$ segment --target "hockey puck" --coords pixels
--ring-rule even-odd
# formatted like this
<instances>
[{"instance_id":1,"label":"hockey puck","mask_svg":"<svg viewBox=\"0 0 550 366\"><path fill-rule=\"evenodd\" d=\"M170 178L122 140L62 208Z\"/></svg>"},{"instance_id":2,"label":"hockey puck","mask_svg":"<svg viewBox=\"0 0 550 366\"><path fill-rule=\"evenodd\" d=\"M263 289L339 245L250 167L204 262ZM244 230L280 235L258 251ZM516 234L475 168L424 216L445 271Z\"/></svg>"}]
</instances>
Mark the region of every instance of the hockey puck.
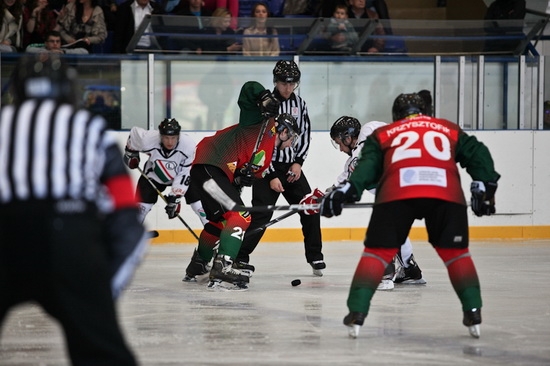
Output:
<instances>
[{"instance_id":1,"label":"hockey puck","mask_svg":"<svg viewBox=\"0 0 550 366\"><path fill-rule=\"evenodd\" d=\"M301 284L301 280L300 279L296 279L292 281L291 280L291 285L295 287L296 286L300 285Z\"/></svg>"}]
</instances>

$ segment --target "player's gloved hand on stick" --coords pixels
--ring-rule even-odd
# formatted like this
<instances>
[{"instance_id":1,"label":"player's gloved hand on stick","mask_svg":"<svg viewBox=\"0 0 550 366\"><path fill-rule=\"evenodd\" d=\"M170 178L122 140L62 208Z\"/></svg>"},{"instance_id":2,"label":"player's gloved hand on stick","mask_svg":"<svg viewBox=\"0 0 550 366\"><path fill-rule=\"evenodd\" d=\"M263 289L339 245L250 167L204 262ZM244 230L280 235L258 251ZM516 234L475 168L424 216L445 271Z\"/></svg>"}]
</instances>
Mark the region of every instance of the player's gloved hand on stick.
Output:
<instances>
[{"instance_id":1,"label":"player's gloved hand on stick","mask_svg":"<svg viewBox=\"0 0 550 366\"><path fill-rule=\"evenodd\" d=\"M280 102L276 98L273 93L268 90L264 90L259 97L258 105L264 117L270 118L278 115L278 111L280 106Z\"/></svg>"},{"instance_id":2,"label":"player's gloved hand on stick","mask_svg":"<svg viewBox=\"0 0 550 366\"><path fill-rule=\"evenodd\" d=\"M344 182L335 188L322 199L320 213L321 215L329 218L333 216L339 216L342 211L344 203L354 202L359 199L357 192L354 186L349 182Z\"/></svg>"},{"instance_id":3,"label":"player's gloved hand on stick","mask_svg":"<svg viewBox=\"0 0 550 366\"><path fill-rule=\"evenodd\" d=\"M316 188L309 194L305 195L303 199L298 203L303 204L315 204L320 203L321 199L325 196L324 193L317 188ZM317 214L319 213L319 209L314 209L310 210L304 210L305 215L312 215Z\"/></svg>"},{"instance_id":4,"label":"player's gloved hand on stick","mask_svg":"<svg viewBox=\"0 0 550 366\"><path fill-rule=\"evenodd\" d=\"M248 187L252 186L253 183L255 178L253 174L250 170L250 169L243 168L243 169L236 171L235 174L233 184L239 187L247 186Z\"/></svg>"},{"instance_id":5,"label":"player's gloved hand on stick","mask_svg":"<svg viewBox=\"0 0 550 366\"><path fill-rule=\"evenodd\" d=\"M139 152L134 150L131 150L126 147L123 159L126 165L131 169L136 169L139 165L140 161Z\"/></svg>"},{"instance_id":6,"label":"player's gloved hand on stick","mask_svg":"<svg viewBox=\"0 0 550 366\"><path fill-rule=\"evenodd\" d=\"M473 181L470 186L471 196L471 207L475 215L480 217L486 215L488 216L496 212L495 207L495 201L494 197L496 190L498 186L496 182L491 182Z\"/></svg>"},{"instance_id":7,"label":"player's gloved hand on stick","mask_svg":"<svg viewBox=\"0 0 550 366\"><path fill-rule=\"evenodd\" d=\"M181 207L181 196L177 195L168 195L167 197L166 195L167 204L165 208L165 210L170 220L174 218L179 214Z\"/></svg>"}]
</instances>

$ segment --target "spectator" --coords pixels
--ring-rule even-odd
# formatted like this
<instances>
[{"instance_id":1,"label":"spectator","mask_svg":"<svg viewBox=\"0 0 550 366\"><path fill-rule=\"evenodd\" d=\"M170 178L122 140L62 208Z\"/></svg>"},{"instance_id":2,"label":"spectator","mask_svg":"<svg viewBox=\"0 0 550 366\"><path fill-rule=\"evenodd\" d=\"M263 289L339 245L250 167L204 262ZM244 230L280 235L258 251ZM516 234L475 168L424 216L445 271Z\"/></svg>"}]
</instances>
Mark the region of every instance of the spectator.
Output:
<instances>
[{"instance_id":1,"label":"spectator","mask_svg":"<svg viewBox=\"0 0 550 366\"><path fill-rule=\"evenodd\" d=\"M330 44L333 51L336 51L349 53L358 40L358 36L353 26L348 20L347 7L344 3L336 5L328 26L327 31Z\"/></svg>"},{"instance_id":2,"label":"spectator","mask_svg":"<svg viewBox=\"0 0 550 366\"><path fill-rule=\"evenodd\" d=\"M267 23L269 15L267 4L259 2L253 6L251 16L254 20L254 23L249 27L244 30L243 46L242 47L243 55L248 56L278 56L280 52L279 41L277 36L278 34L276 28L268 27ZM270 35L270 37L245 37L248 36L260 36L262 35Z\"/></svg>"},{"instance_id":3,"label":"spectator","mask_svg":"<svg viewBox=\"0 0 550 366\"><path fill-rule=\"evenodd\" d=\"M232 17L230 12L224 8L217 8L213 13L210 22L210 26L206 28L205 34L208 34L223 37L208 38L203 44L203 52L210 54L227 54L229 53L234 54L242 50L242 45L235 38L230 37L235 35L235 31L230 28L231 19Z\"/></svg>"},{"instance_id":4,"label":"spectator","mask_svg":"<svg viewBox=\"0 0 550 366\"><path fill-rule=\"evenodd\" d=\"M49 8L49 4L48 0L33 0L30 5L25 7L23 11L23 22L24 26L23 33L23 47L25 48L31 44L40 43L44 43L46 40L46 35L51 31L55 29L57 22L57 14Z\"/></svg>"},{"instance_id":5,"label":"spectator","mask_svg":"<svg viewBox=\"0 0 550 366\"><path fill-rule=\"evenodd\" d=\"M151 14L162 14L163 10L159 4L153 1L147 0L127 0L118 7L115 17L116 18L114 31L113 46L112 53L127 53L126 49L136 30L137 30L145 16ZM159 49L155 36L142 36L136 46L141 49ZM150 25L145 32L151 32Z\"/></svg>"},{"instance_id":6,"label":"spectator","mask_svg":"<svg viewBox=\"0 0 550 366\"><path fill-rule=\"evenodd\" d=\"M23 8L20 0L2 0L0 4L0 11L1 15L0 22L0 52L17 52L21 44L21 29Z\"/></svg>"},{"instance_id":7,"label":"spectator","mask_svg":"<svg viewBox=\"0 0 550 366\"><path fill-rule=\"evenodd\" d=\"M24 50L29 53L37 53L44 52L64 54L88 54L87 50L83 48L74 48L70 49L61 47L61 37L59 32L55 31L49 31L43 44L31 44Z\"/></svg>"},{"instance_id":8,"label":"spectator","mask_svg":"<svg viewBox=\"0 0 550 366\"><path fill-rule=\"evenodd\" d=\"M69 3L65 7L63 16L59 18L60 32L62 40L67 47L72 48L81 47L86 49L92 53L92 45L97 45L103 43L107 36L107 32L103 10L97 4L97 0L76 0L75 2Z\"/></svg>"},{"instance_id":9,"label":"spectator","mask_svg":"<svg viewBox=\"0 0 550 366\"><path fill-rule=\"evenodd\" d=\"M204 34L207 25L207 21L206 17L210 17L212 13L202 7L202 0L181 0L171 13L189 17L195 17L190 21L185 21L182 33L187 34ZM176 48L181 50L194 52L198 54L202 54L203 42L205 40L198 38L192 38L188 37L185 39L181 39L175 42Z\"/></svg>"},{"instance_id":10,"label":"spectator","mask_svg":"<svg viewBox=\"0 0 550 366\"><path fill-rule=\"evenodd\" d=\"M367 8L365 0L349 0L348 15L349 19L371 19L378 20L379 18L377 13ZM368 53L372 53L383 52L385 43L384 40L379 38L369 39L363 46L362 50ZM377 24L377 25L374 31L374 35L384 35L385 33L384 29L381 24Z\"/></svg>"}]
</instances>

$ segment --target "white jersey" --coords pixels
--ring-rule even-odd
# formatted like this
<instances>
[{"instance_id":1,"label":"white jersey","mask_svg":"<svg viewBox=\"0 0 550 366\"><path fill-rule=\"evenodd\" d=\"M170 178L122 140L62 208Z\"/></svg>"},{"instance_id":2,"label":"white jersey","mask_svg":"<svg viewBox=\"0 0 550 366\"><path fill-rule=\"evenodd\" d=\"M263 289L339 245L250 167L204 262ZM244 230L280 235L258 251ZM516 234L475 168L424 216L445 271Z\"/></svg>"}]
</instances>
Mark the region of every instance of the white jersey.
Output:
<instances>
[{"instance_id":1,"label":"white jersey","mask_svg":"<svg viewBox=\"0 0 550 366\"><path fill-rule=\"evenodd\" d=\"M348 179L354 170L357 164L362 147L364 142L369 135L373 133L374 130L380 127L387 125L387 123L376 121L372 121L363 125L360 131L356 145L351 151L351 156L347 160L344 166L344 171L338 176L337 181L335 185L338 185Z\"/></svg>"},{"instance_id":2,"label":"white jersey","mask_svg":"<svg viewBox=\"0 0 550 366\"><path fill-rule=\"evenodd\" d=\"M149 156L143 170L145 174L155 182L166 185L171 185L171 191L173 195L184 195L189 186L189 175L191 167L195 154L196 143L190 136L184 133L180 133L179 141L176 147L170 151L165 151L161 144L160 132L156 130L148 130L138 127L132 127L127 143L127 147L132 150L139 151Z\"/></svg>"}]
</instances>

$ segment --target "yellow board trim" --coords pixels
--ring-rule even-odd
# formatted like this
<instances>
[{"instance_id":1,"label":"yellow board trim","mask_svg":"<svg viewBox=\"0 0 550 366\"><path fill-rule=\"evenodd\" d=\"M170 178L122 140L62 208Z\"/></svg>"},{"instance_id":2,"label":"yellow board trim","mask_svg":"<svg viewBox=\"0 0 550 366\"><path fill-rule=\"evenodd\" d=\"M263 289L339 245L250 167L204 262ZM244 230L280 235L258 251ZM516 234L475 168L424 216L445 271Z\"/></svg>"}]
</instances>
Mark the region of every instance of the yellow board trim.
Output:
<instances>
[{"instance_id":1,"label":"yellow board trim","mask_svg":"<svg viewBox=\"0 0 550 366\"><path fill-rule=\"evenodd\" d=\"M494 226L492 227L470 227L470 240L507 239L518 239L522 240L541 239L550 239L550 226ZM323 241L325 242L346 240L363 241L365 236L366 228L323 228L322 233ZM303 237L301 228L271 228L263 235L262 242L299 242L303 241ZM196 244L197 242L193 235L186 230L159 230L159 237L152 239L151 244L166 244L170 243L191 244ZM409 237L412 240L420 240L427 241L427 234L425 228L421 227L415 227L411 229ZM199 235L199 230L194 231Z\"/></svg>"}]
</instances>

